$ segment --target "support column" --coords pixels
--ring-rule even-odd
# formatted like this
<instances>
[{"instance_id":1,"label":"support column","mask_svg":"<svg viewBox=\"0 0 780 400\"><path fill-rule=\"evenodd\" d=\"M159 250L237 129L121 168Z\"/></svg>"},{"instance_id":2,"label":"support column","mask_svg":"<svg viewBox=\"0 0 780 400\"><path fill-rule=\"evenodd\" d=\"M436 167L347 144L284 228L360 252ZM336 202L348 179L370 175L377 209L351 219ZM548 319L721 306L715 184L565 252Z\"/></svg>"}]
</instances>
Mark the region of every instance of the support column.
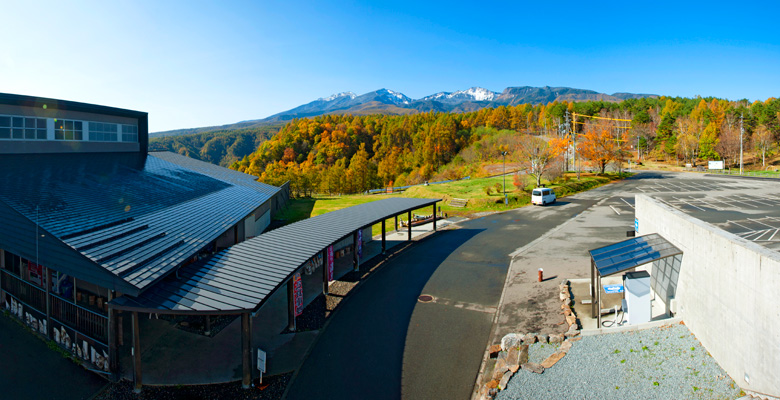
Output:
<instances>
[{"instance_id":1,"label":"support column","mask_svg":"<svg viewBox=\"0 0 780 400\"><path fill-rule=\"evenodd\" d=\"M398 217L398 215L395 215L394 218L394 223L395 221L394 227L396 232L398 232L399 228Z\"/></svg>"},{"instance_id":2,"label":"support column","mask_svg":"<svg viewBox=\"0 0 780 400\"><path fill-rule=\"evenodd\" d=\"M247 389L251 387L252 373L252 364L251 323L250 313L242 313L241 317L242 323L242 361L243 367L242 388Z\"/></svg>"},{"instance_id":3,"label":"support column","mask_svg":"<svg viewBox=\"0 0 780 400\"><path fill-rule=\"evenodd\" d=\"M591 304L591 308L592 318L596 318L596 309L595 305L596 301L595 296L595 279L596 273L595 268L595 264L593 260L591 260L591 283L590 288Z\"/></svg>"},{"instance_id":4,"label":"support column","mask_svg":"<svg viewBox=\"0 0 780 400\"><path fill-rule=\"evenodd\" d=\"M294 286L292 278L287 282L288 304L288 324L287 329L290 331L295 331L296 329L294 295Z\"/></svg>"},{"instance_id":5,"label":"support column","mask_svg":"<svg viewBox=\"0 0 780 400\"><path fill-rule=\"evenodd\" d=\"M328 296L329 290L328 269L329 261L327 247L323 252L322 279L323 277L323 294Z\"/></svg>"},{"instance_id":6,"label":"support column","mask_svg":"<svg viewBox=\"0 0 780 400\"><path fill-rule=\"evenodd\" d=\"M110 380L113 382L118 382L120 376L118 368L118 336L117 332L118 326L117 315L117 311L111 307L109 307L108 316L108 334L109 356L109 362ZM115 292L113 291L109 291L109 302L113 299Z\"/></svg>"},{"instance_id":7,"label":"support column","mask_svg":"<svg viewBox=\"0 0 780 400\"><path fill-rule=\"evenodd\" d=\"M47 322L46 332L47 338L51 338L51 334L52 330L51 325L51 290L52 276L51 269L44 267L45 268L46 302L46 324Z\"/></svg>"},{"instance_id":8,"label":"support column","mask_svg":"<svg viewBox=\"0 0 780 400\"><path fill-rule=\"evenodd\" d=\"M437 212L436 205L434 202L433 209L433 231L435 231L437 230L436 223L436 218Z\"/></svg>"},{"instance_id":9,"label":"support column","mask_svg":"<svg viewBox=\"0 0 780 400\"><path fill-rule=\"evenodd\" d=\"M352 252L353 256L353 271L356 271L355 272L359 271L359 260L357 252L357 247L358 235L356 230L353 234Z\"/></svg>"},{"instance_id":10,"label":"support column","mask_svg":"<svg viewBox=\"0 0 780 400\"><path fill-rule=\"evenodd\" d=\"M2 277L3 273L1 271L0 274L0 306L4 305L3 301L5 300L5 296L4 292L2 288ZM1 249L0 250L0 271L4 270L5 268L5 250Z\"/></svg>"},{"instance_id":11,"label":"support column","mask_svg":"<svg viewBox=\"0 0 780 400\"><path fill-rule=\"evenodd\" d=\"M140 333L138 312L132 311L132 318L133 344L132 350L134 369L134 393L140 393L142 388L141 354L140 341Z\"/></svg>"},{"instance_id":12,"label":"support column","mask_svg":"<svg viewBox=\"0 0 780 400\"><path fill-rule=\"evenodd\" d=\"M381 225L381 250L382 254L385 254L386 250L386 222L383 218Z\"/></svg>"},{"instance_id":13,"label":"support column","mask_svg":"<svg viewBox=\"0 0 780 400\"><path fill-rule=\"evenodd\" d=\"M408 241L411 241L412 239L412 224L411 226L412 220L412 213L410 210L408 213Z\"/></svg>"}]
</instances>

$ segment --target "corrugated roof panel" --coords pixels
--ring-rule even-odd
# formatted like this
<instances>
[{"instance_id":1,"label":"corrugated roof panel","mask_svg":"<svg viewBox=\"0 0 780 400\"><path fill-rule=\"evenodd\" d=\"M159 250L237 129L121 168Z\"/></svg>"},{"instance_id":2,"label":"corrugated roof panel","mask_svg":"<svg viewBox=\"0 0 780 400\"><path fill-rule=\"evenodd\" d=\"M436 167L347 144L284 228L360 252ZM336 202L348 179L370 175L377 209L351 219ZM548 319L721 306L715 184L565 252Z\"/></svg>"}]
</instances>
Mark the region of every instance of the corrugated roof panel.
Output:
<instances>
[{"instance_id":1,"label":"corrugated roof panel","mask_svg":"<svg viewBox=\"0 0 780 400\"><path fill-rule=\"evenodd\" d=\"M217 307L219 312L238 312L258 308L273 292L279 288L307 261L329 246L358 230L372 225L392 216L435 204L439 199L423 199L391 198L363 204L335 211L294 223L263 234L227 249L210 258L182 267L179 272L179 280L172 276L156 284L148 296L146 291L137 298L115 299L111 304L118 308L163 312L182 311L180 305L211 314Z\"/></svg>"},{"instance_id":2,"label":"corrugated roof panel","mask_svg":"<svg viewBox=\"0 0 780 400\"><path fill-rule=\"evenodd\" d=\"M589 251L592 259L601 277L608 276L658 260L671 256L682 254L682 251L657 233L637 237Z\"/></svg>"}]
</instances>

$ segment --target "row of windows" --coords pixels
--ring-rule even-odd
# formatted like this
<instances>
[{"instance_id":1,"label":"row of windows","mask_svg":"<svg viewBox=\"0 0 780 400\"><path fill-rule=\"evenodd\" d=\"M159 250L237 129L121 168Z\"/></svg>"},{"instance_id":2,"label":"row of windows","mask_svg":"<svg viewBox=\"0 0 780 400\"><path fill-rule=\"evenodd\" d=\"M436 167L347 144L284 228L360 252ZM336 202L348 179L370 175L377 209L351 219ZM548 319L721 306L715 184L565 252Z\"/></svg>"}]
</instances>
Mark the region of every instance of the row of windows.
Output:
<instances>
[{"instance_id":1,"label":"row of windows","mask_svg":"<svg viewBox=\"0 0 780 400\"><path fill-rule=\"evenodd\" d=\"M42 118L36 118L9 116L4 116L0 115L0 139L40 139L45 140L47 135L46 130L46 119Z\"/></svg>"},{"instance_id":2,"label":"row of windows","mask_svg":"<svg viewBox=\"0 0 780 400\"><path fill-rule=\"evenodd\" d=\"M92 141L98 141L115 142L120 141L120 132L122 142L138 142L138 127L134 125L125 125L96 122L89 122L74 120L54 119L54 140L74 140L79 141L84 140L84 128L88 127L89 134L87 140ZM47 140L47 119L28 117L0 115L0 139Z\"/></svg>"}]
</instances>

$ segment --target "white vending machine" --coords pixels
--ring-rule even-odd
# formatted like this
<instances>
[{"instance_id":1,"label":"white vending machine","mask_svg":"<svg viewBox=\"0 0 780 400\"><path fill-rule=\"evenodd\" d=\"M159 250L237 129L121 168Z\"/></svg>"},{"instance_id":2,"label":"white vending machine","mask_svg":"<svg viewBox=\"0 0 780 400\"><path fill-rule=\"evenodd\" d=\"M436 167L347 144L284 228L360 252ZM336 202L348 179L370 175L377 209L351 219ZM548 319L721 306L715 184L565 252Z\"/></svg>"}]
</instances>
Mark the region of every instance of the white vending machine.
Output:
<instances>
[{"instance_id":1,"label":"white vending machine","mask_svg":"<svg viewBox=\"0 0 780 400\"><path fill-rule=\"evenodd\" d=\"M635 272L629 272L624 275L625 301L624 313L627 318L627 322L632 325L650 322L652 318L651 307L650 273L644 271L637 271Z\"/></svg>"}]
</instances>

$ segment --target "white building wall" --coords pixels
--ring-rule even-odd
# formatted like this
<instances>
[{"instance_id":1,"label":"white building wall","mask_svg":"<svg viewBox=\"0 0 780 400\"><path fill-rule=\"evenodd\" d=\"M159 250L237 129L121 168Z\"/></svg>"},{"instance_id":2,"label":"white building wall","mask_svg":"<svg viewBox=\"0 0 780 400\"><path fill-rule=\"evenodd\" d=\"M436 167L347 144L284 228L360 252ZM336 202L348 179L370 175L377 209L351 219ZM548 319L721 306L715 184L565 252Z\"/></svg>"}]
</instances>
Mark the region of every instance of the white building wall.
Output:
<instances>
[{"instance_id":1,"label":"white building wall","mask_svg":"<svg viewBox=\"0 0 780 400\"><path fill-rule=\"evenodd\" d=\"M636 212L640 235L658 233L684 251L673 309L718 362L743 389L780 397L780 306L777 299L780 288L780 253L776 252L727 232L663 204L645 195L636 195Z\"/></svg>"}]
</instances>

